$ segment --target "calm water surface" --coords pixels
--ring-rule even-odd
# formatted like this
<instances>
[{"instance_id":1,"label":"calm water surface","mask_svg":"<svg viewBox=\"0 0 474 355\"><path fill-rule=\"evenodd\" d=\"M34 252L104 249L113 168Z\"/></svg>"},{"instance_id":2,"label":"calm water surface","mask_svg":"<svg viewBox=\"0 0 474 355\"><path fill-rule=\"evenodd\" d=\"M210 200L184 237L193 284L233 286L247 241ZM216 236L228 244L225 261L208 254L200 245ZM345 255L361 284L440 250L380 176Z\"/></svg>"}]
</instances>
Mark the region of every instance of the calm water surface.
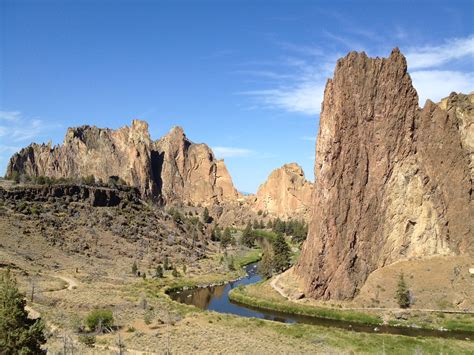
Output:
<instances>
[{"instance_id":1,"label":"calm water surface","mask_svg":"<svg viewBox=\"0 0 474 355\"><path fill-rule=\"evenodd\" d=\"M261 276L257 272L257 262L244 267L247 273L246 277L240 280L228 283L224 285L211 286L173 292L169 294L172 299L179 302L195 306L205 310L211 310L216 312L233 314L244 317L251 317L287 323L302 323L315 325L335 327L357 332L382 333L396 334L410 336L431 336L447 338L465 339L474 339L474 334L467 332L452 332L401 327L383 326L379 326L375 327L352 322L332 320L321 318L293 315L288 314L275 311L269 311L233 303L228 296L229 291L241 285L249 285L262 280Z\"/></svg>"}]
</instances>

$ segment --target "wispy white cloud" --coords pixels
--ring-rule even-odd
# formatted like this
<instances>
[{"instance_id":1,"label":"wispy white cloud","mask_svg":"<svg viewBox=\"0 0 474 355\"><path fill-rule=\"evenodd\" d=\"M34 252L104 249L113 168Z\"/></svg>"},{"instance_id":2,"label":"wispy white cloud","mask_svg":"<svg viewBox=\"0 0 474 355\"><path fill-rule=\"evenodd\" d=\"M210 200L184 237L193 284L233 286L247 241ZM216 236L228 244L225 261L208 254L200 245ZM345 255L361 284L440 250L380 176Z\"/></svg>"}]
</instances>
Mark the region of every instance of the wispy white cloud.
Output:
<instances>
[{"instance_id":1,"label":"wispy white cloud","mask_svg":"<svg viewBox=\"0 0 474 355\"><path fill-rule=\"evenodd\" d=\"M15 112L15 115L5 115L3 116L6 122L0 126L0 137L7 137L7 140L11 142L20 142L29 140L39 136L52 126L45 124L42 120L36 119L26 119L22 116L20 112Z\"/></svg>"},{"instance_id":2,"label":"wispy white cloud","mask_svg":"<svg viewBox=\"0 0 474 355\"><path fill-rule=\"evenodd\" d=\"M305 141L316 142L316 136L302 136L304 137L300 137L300 139Z\"/></svg>"},{"instance_id":3,"label":"wispy white cloud","mask_svg":"<svg viewBox=\"0 0 474 355\"><path fill-rule=\"evenodd\" d=\"M474 34L465 38L456 38L447 40L442 44L408 48L406 52L407 62L410 70L439 67L452 61L464 58L474 58Z\"/></svg>"},{"instance_id":4,"label":"wispy white cloud","mask_svg":"<svg viewBox=\"0 0 474 355\"><path fill-rule=\"evenodd\" d=\"M322 35L332 40L332 44L324 48L320 46L311 46L274 41L287 53L287 57L279 58L279 66L272 62L271 70L263 69L261 62L258 70L246 70L239 73L249 76L258 76L262 83L262 87L241 92L239 93L253 99L251 107L262 107L313 116L319 114L327 78L331 76L337 59L344 54L334 48L346 48L350 50L365 50L371 55L382 55L388 53L387 44L392 42L394 46L407 39L407 32L403 29L398 27L392 37L383 39L383 35L363 30L355 30L349 35L342 35L326 31ZM406 48L400 45L407 57L408 67L419 96L421 105L428 98L435 101L447 96L451 91L462 92L470 92L474 90L474 84L472 66L465 66L467 60L472 62L474 58L474 34L463 38L446 39L442 44L434 45L411 46ZM366 49L367 40L372 41L371 50ZM379 45L372 44L377 41Z\"/></svg>"},{"instance_id":5,"label":"wispy white cloud","mask_svg":"<svg viewBox=\"0 0 474 355\"><path fill-rule=\"evenodd\" d=\"M10 155L19 150L24 146L44 136L48 135L50 137L51 131L61 126L36 118L26 117L21 111L10 111L2 110L0 113L0 174L6 169L6 165Z\"/></svg>"},{"instance_id":6,"label":"wispy white cloud","mask_svg":"<svg viewBox=\"0 0 474 355\"><path fill-rule=\"evenodd\" d=\"M22 148L21 147L8 145L1 145L0 143L0 154L5 153L13 153L18 151Z\"/></svg>"},{"instance_id":7,"label":"wispy white cloud","mask_svg":"<svg viewBox=\"0 0 474 355\"><path fill-rule=\"evenodd\" d=\"M12 122L16 122L20 120L21 116L21 112L17 111L0 111L0 120L3 120Z\"/></svg>"},{"instance_id":8,"label":"wispy white cloud","mask_svg":"<svg viewBox=\"0 0 474 355\"><path fill-rule=\"evenodd\" d=\"M305 81L294 86L282 87L276 89L258 90L243 92L241 94L253 96L260 100L263 104L269 108L279 108L290 112L294 112L309 115L315 115L319 113L324 91L324 84L321 82L315 82Z\"/></svg>"},{"instance_id":9,"label":"wispy white cloud","mask_svg":"<svg viewBox=\"0 0 474 355\"><path fill-rule=\"evenodd\" d=\"M419 95L419 99L420 105L423 105L427 99L437 102L446 97L453 91L459 92L468 93L474 90L474 73L467 73L458 71L438 70L424 70L422 71L416 71L411 74L412 81Z\"/></svg>"},{"instance_id":10,"label":"wispy white cloud","mask_svg":"<svg viewBox=\"0 0 474 355\"><path fill-rule=\"evenodd\" d=\"M250 156L255 154L256 153L252 150L243 148L233 147L216 146L212 148L213 151L217 158L222 159L222 158L237 157L245 157Z\"/></svg>"}]
</instances>

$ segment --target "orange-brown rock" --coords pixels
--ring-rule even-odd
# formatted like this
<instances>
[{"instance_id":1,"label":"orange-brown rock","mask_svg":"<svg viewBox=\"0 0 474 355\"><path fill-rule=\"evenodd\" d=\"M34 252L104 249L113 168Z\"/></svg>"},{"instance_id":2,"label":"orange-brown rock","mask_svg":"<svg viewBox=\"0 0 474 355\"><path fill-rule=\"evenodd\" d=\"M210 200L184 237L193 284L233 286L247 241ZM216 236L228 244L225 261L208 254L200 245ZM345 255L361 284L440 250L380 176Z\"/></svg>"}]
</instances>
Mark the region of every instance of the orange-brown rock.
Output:
<instances>
[{"instance_id":1,"label":"orange-brown rock","mask_svg":"<svg viewBox=\"0 0 474 355\"><path fill-rule=\"evenodd\" d=\"M399 260L415 257L472 253L474 227L472 191L473 171L473 97L454 93L439 105L428 101L422 111L418 106L418 96L412 85L404 56L396 48L388 58L368 58L366 54L352 52L337 62L333 80L328 80L324 95L316 151L315 173L316 179L313 197L313 213L309 226L309 234L294 272L302 279L307 295L319 298L349 299L355 296L371 272Z\"/></svg>"},{"instance_id":2,"label":"orange-brown rock","mask_svg":"<svg viewBox=\"0 0 474 355\"><path fill-rule=\"evenodd\" d=\"M310 213L312 201L312 196L313 184L306 179L302 168L296 163L286 164L272 172L264 183L258 189L253 206L256 211L262 210L269 214L283 219L294 218L300 218L307 219Z\"/></svg>"},{"instance_id":3,"label":"orange-brown rock","mask_svg":"<svg viewBox=\"0 0 474 355\"><path fill-rule=\"evenodd\" d=\"M158 141L152 141L148 131L148 125L145 121L134 120L131 127L126 126L116 130L85 126L74 128L69 128L63 144L53 147L49 144L32 144L14 155L10 160L7 170L7 177L16 172L22 175L35 176L46 176L56 178L77 178L92 175L97 179L106 182L112 177L122 178L128 185L138 187L143 196L167 203L190 203L206 205L236 199L239 195L235 188L223 161L216 160L210 148L204 144L195 144L188 140L181 127L176 127Z\"/></svg>"},{"instance_id":4,"label":"orange-brown rock","mask_svg":"<svg viewBox=\"0 0 474 355\"><path fill-rule=\"evenodd\" d=\"M131 127L126 126L115 130L98 128L94 126L84 126L68 129L62 145L51 147L51 144L32 144L14 155L10 160L7 170L7 177L15 171L30 176L46 176L56 178L74 178L94 175L97 180L108 181L109 177L115 176L121 178L128 184L139 188L142 193L147 196L155 196L158 192L151 167L151 141L148 131L148 125L145 121L134 120Z\"/></svg>"},{"instance_id":5,"label":"orange-brown rock","mask_svg":"<svg viewBox=\"0 0 474 355\"><path fill-rule=\"evenodd\" d=\"M223 161L216 160L211 149L206 144L195 144L188 140L181 127L174 127L170 132L154 143L154 150L159 157L159 164L161 168L159 187L161 186L162 197L166 203L180 202L207 205L237 199L239 194L233 185L232 180Z\"/></svg>"}]
</instances>

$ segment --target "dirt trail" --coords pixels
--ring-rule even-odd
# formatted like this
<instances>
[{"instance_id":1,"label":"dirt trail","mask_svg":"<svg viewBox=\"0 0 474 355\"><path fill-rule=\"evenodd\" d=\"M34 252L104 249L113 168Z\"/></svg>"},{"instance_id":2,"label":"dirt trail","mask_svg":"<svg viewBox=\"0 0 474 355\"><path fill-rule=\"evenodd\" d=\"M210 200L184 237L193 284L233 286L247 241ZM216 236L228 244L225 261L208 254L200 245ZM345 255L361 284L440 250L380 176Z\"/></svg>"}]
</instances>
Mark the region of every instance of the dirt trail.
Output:
<instances>
[{"instance_id":1,"label":"dirt trail","mask_svg":"<svg viewBox=\"0 0 474 355\"><path fill-rule=\"evenodd\" d=\"M72 290L78 287L79 283L77 280L71 277L62 275L50 275L56 278L58 278L68 283L67 289L70 290Z\"/></svg>"}]
</instances>

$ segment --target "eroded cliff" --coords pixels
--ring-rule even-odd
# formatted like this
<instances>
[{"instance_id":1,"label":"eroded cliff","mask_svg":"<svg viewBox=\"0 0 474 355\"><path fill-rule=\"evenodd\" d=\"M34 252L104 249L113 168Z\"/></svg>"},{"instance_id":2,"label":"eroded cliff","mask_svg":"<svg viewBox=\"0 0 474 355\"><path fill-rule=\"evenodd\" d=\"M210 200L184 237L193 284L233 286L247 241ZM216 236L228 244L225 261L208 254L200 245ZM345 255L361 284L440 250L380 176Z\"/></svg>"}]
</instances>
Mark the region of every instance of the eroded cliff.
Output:
<instances>
[{"instance_id":1,"label":"eroded cliff","mask_svg":"<svg viewBox=\"0 0 474 355\"><path fill-rule=\"evenodd\" d=\"M256 211L265 211L271 215L284 219L293 218L302 218L306 220L309 216L311 209L313 184L306 179L302 168L297 163L289 163L273 171L265 182L259 187L253 203L253 206Z\"/></svg>"},{"instance_id":2,"label":"eroded cliff","mask_svg":"<svg viewBox=\"0 0 474 355\"><path fill-rule=\"evenodd\" d=\"M473 224L472 180L473 174L473 95L453 94L439 105L428 101L422 111L418 106L418 96L412 85L404 56L396 48L388 58L368 58L366 54L352 52L337 62L333 79L328 80L325 90L316 149L315 175L316 179L312 204L314 210L309 226L309 233L295 271L302 280L308 295L321 298L349 299L355 296L372 271L401 259L434 255L446 255L472 252Z\"/></svg>"},{"instance_id":3,"label":"eroded cliff","mask_svg":"<svg viewBox=\"0 0 474 355\"><path fill-rule=\"evenodd\" d=\"M93 175L95 179L106 182L112 177L123 179L128 185L138 187L143 196L165 203L189 203L206 205L236 199L239 195L223 162L216 159L208 146L204 144L196 144L187 139L181 127L176 127L158 141L152 141L148 131L148 123L134 119L130 128L126 126L116 130L85 126L68 129L63 144L52 147L51 144L32 144L11 157L7 170L7 176L12 176L15 172L21 175L34 176L46 176L54 178L75 178Z\"/></svg>"}]
</instances>

